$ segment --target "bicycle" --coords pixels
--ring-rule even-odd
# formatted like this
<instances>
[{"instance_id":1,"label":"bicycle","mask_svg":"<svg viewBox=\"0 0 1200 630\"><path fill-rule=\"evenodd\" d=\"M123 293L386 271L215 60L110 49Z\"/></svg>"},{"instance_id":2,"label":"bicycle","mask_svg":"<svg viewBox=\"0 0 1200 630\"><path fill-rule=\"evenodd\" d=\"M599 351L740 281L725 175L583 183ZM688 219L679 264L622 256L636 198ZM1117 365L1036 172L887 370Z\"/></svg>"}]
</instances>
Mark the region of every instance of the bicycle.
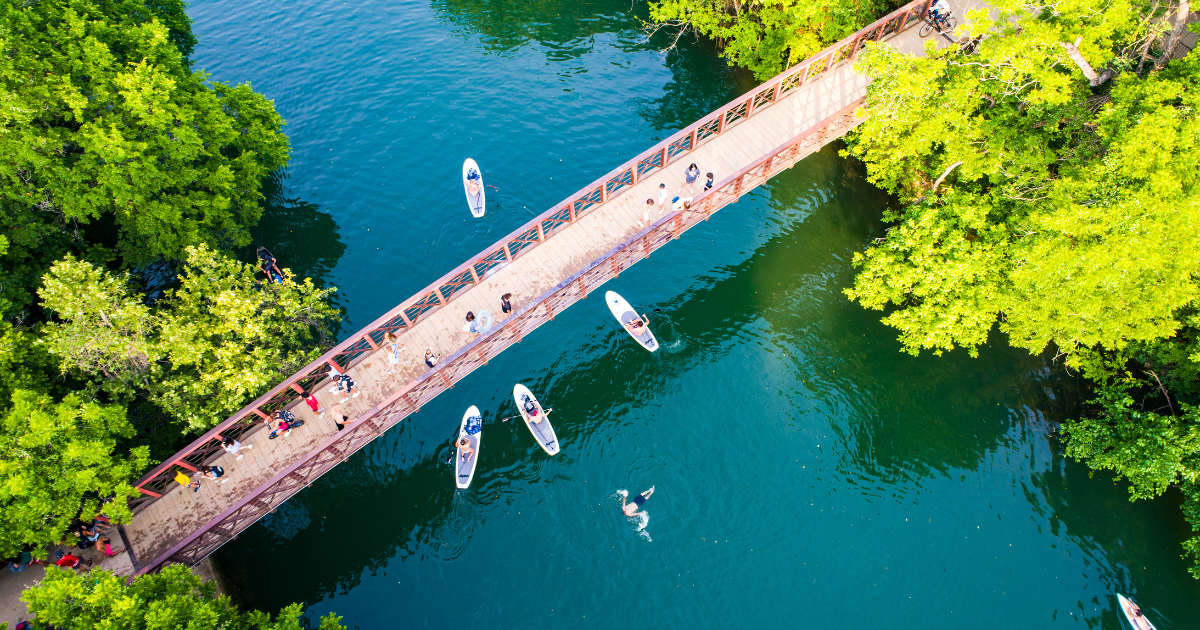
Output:
<instances>
[{"instance_id":1,"label":"bicycle","mask_svg":"<svg viewBox=\"0 0 1200 630\"><path fill-rule=\"evenodd\" d=\"M949 15L934 17L931 15L927 15L924 20L925 24L923 24L919 31L919 37L924 38L928 36L936 30L939 34L944 34L948 32L953 32L959 21L954 17Z\"/></svg>"}]
</instances>

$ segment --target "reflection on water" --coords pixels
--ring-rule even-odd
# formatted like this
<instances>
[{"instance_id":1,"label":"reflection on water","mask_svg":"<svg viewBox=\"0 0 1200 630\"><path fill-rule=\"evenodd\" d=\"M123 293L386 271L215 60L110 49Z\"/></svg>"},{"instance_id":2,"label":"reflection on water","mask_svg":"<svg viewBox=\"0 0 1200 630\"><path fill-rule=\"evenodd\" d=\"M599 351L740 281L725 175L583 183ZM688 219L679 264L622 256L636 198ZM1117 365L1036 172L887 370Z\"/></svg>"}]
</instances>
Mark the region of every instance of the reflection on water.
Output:
<instances>
[{"instance_id":1,"label":"reflection on water","mask_svg":"<svg viewBox=\"0 0 1200 630\"><path fill-rule=\"evenodd\" d=\"M338 224L328 212L322 211L318 205L290 195L286 187L289 174L288 169L282 169L271 174L264 182L262 191L265 197L262 219L252 230L253 243L244 252L245 260L256 261L255 249L260 245L265 246L275 254L281 268L288 268L299 278L311 277L317 286L327 286L327 278L347 249L340 239Z\"/></svg>"},{"instance_id":2,"label":"reflection on water","mask_svg":"<svg viewBox=\"0 0 1200 630\"><path fill-rule=\"evenodd\" d=\"M592 50L598 34L615 34L622 49L631 51L643 49L645 37L641 35L639 18L645 18L649 13L644 3L631 3L626 0L602 0L590 2L570 0L433 0L430 5L438 15L458 27L461 34L473 41L477 41L487 52L500 53L535 44L545 50L549 61L557 62L581 57Z\"/></svg>"}]
</instances>

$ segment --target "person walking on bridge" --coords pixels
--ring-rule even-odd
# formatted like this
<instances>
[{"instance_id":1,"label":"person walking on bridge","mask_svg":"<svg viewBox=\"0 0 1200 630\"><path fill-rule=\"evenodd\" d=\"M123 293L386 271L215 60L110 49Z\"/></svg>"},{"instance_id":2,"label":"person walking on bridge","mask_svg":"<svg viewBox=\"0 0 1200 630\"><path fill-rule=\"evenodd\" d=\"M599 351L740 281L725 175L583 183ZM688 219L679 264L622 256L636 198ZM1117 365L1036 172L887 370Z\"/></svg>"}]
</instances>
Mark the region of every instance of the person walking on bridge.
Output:
<instances>
[{"instance_id":1,"label":"person walking on bridge","mask_svg":"<svg viewBox=\"0 0 1200 630\"><path fill-rule=\"evenodd\" d=\"M645 205L641 221L637 222L639 226L644 227L649 224L649 219L651 211L655 208L656 204L655 200L652 198L646 198Z\"/></svg>"},{"instance_id":2,"label":"person walking on bridge","mask_svg":"<svg viewBox=\"0 0 1200 630\"><path fill-rule=\"evenodd\" d=\"M348 374L338 374L335 381L336 385L336 390L341 394L342 398L341 403L347 402L350 398L358 396L360 392L356 389L354 380Z\"/></svg>"},{"instance_id":3,"label":"person walking on bridge","mask_svg":"<svg viewBox=\"0 0 1200 630\"><path fill-rule=\"evenodd\" d=\"M692 195L696 194L695 185L700 173L700 170L696 164L692 162L685 173L685 182L682 188L687 188Z\"/></svg>"}]
</instances>

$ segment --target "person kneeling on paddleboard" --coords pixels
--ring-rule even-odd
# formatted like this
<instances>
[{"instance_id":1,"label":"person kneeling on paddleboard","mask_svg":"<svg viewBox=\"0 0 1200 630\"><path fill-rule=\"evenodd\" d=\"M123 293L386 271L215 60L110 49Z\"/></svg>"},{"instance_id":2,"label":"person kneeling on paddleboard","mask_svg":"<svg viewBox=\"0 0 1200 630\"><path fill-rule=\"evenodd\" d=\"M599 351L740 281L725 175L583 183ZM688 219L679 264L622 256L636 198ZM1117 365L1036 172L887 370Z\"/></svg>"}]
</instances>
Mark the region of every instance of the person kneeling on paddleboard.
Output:
<instances>
[{"instance_id":1,"label":"person kneeling on paddleboard","mask_svg":"<svg viewBox=\"0 0 1200 630\"><path fill-rule=\"evenodd\" d=\"M466 437L462 437L458 442L457 446L464 462L469 460L471 455L475 452L471 446L470 439Z\"/></svg>"},{"instance_id":2,"label":"person kneeling on paddleboard","mask_svg":"<svg viewBox=\"0 0 1200 630\"><path fill-rule=\"evenodd\" d=\"M622 512L628 517L635 517L639 514L638 510L653 493L655 488L653 487L641 493L634 498L632 502L626 502L624 498L622 500Z\"/></svg>"}]
</instances>

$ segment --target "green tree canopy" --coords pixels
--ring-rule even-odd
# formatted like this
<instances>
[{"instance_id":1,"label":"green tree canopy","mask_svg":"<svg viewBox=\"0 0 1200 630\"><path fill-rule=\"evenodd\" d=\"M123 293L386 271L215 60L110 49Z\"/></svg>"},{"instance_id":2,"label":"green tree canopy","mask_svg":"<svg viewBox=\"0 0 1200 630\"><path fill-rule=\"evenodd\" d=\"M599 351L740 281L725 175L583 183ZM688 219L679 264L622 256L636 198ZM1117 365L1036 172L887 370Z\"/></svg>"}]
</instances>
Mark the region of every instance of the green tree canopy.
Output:
<instances>
[{"instance_id":1,"label":"green tree canopy","mask_svg":"<svg viewBox=\"0 0 1200 630\"><path fill-rule=\"evenodd\" d=\"M1131 499L1155 497L1176 484L1184 490L1186 518L1200 532L1200 350L1198 345L1200 281L1200 124L1200 57L1152 60L1154 44L1169 28L1165 5L1112 0L1083 0L1065 5L992 0L996 14L973 11L958 32L976 37L971 47L927 48L926 58L907 57L886 46L869 45L855 67L872 78L866 103L870 116L851 138L849 152L867 162L869 179L897 195L903 206L884 217L896 224L853 262L861 269L847 295L867 307L888 311L883 321L896 328L905 351L966 349L973 354L996 325L1012 344L1036 353L1052 350L1096 384L1096 396L1082 418L1064 423L1068 454L1129 480ZM1200 536L1184 543L1200 578ZM1159 48L1172 49L1173 35Z\"/></svg>"},{"instance_id":2,"label":"green tree canopy","mask_svg":"<svg viewBox=\"0 0 1200 630\"><path fill-rule=\"evenodd\" d=\"M848 295L871 308L898 307L884 319L901 331L901 341L909 352L979 347L996 321L1014 344L1038 353L1052 344L1064 352L1093 347L1119 349L1132 342L1163 338L1180 329L1177 311L1197 298L1195 274L1200 258L1198 163L1193 147L1200 138L1200 125L1195 116L1200 69L1191 57L1144 78L1129 71L1117 78L1108 93L1095 94L1061 44L1079 37L1094 44L1080 46L1096 66L1130 64L1113 52L1131 47L1145 31L1126 2L1081 6L1076 12L1027 16L1025 4L1002 1L993 4L1006 11L996 22L977 14L972 30L990 34L970 56L949 48L915 59L884 46L870 46L856 67L873 77L866 105L871 114L851 143L851 152L868 163L870 180L910 201L924 199L889 216L899 223L878 246L855 258L862 270ZM932 182L955 163L959 165L938 195L927 193Z\"/></svg>"},{"instance_id":3,"label":"green tree canopy","mask_svg":"<svg viewBox=\"0 0 1200 630\"><path fill-rule=\"evenodd\" d=\"M33 302L31 292L48 263L73 250L94 261L111 260L115 253L125 265L136 266L160 259L180 261L189 245L203 244L220 249L249 244L248 230L260 217L261 179L286 163L290 145L280 130L283 123L270 102L245 85L229 86L190 69L185 55L194 44L180 0L71 0L0 4L0 95L5 103L0 116L0 232L8 241L7 253L0 257L0 273L8 278L2 287L0 310L8 314ZM87 239L89 223L103 228Z\"/></svg>"},{"instance_id":4,"label":"green tree canopy","mask_svg":"<svg viewBox=\"0 0 1200 630\"><path fill-rule=\"evenodd\" d=\"M899 4L885 0L755 0L746 3L733 0L659 0L650 4L650 19L659 25L678 27L682 30L692 29L716 41L730 62L750 69L758 79L765 80L861 29Z\"/></svg>"},{"instance_id":5,"label":"green tree canopy","mask_svg":"<svg viewBox=\"0 0 1200 630\"><path fill-rule=\"evenodd\" d=\"M149 463L145 448L134 448L127 458L120 456L115 449L117 438L129 438L134 431L126 420L124 407L86 402L71 394L57 404L50 396L18 389L12 396L0 433L0 556L10 558L31 545L39 555L44 546L59 541L75 517L88 520L101 513L119 523L131 517L126 501L137 493L127 482Z\"/></svg>"},{"instance_id":6,"label":"green tree canopy","mask_svg":"<svg viewBox=\"0 0 1200 630\"><path fill-rule=\"evenodd\" d=\"M318 289L309 278L299 282L286 269L284 282L266 284L257 278L254 265L240 263L203 246L187 248L187 260L177 289L167 290L151 310L139 300L126 277L67 256L49 270L39 293L46 308L57 316L45 326L46 345L61 359L63 369L96 378L109 392L144 395L189 430L204 430L222 420L286 376L320 356L329 343L331 328L340 314L328 301L337 288Z\"/></svg>"},{"instance_id":7,"label":"green tree canopy","mask_svg":"<svg viewBox=\"0 0 1200 630\"><path fill-rule=\"evenodd\" d=\"M34 618L34 628L57 628L68 630L303 630L301 605L287 605L273 621L268 614L258 611L243 612L236 608L227 596L218 596L213 582L204 582L183 565L168 565L158 573L140 576L127 586L124 578L100 569L81 573L50 566L43 580L21 594ZM319 630L345 630L338 615L331 613L321 618Z\"/></svg>"}]
</instances>

